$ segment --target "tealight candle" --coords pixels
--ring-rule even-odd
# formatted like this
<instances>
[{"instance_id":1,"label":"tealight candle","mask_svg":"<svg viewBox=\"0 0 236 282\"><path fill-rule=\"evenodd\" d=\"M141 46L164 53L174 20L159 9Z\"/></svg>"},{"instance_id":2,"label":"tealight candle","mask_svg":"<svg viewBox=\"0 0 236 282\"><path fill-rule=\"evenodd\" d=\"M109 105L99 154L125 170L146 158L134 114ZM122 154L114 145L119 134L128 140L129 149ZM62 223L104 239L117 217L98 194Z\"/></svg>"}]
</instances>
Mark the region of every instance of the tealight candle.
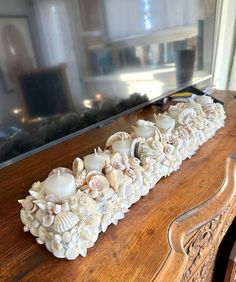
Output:
<instances>
[{"instance_id":1,"label":"tealight candle","mask_svg":"<svg viewBox=\"0 0 236 282\"><path fill-rule=\"evenodd\" d=\"M112 149L113 153L118 153L123 154L121 153L126 153L127 156L130 156L131 154L131 148L132 140L126 140L122 139L122 140L117 141L112 144Z\"/></svg>"},{"instance_id":2,"label":"tealight candle","mask_svg":"<svg viewBox=\"0 0 236 282\"><path fill-rule=\"evenodd\" d=\"M154 136L155 130L156 129L152 126L144 125L137 125L139 126L135 127L134 131L135 135L135 137L141 137L148 138Z\"/></svg>"},{"instance_id":3,"label":"tealight candle","mask_svg":"<svg viewBox=\"0 0 236 282\"><path fill-rule=\"evenodd\" d=\"M97 153L95 149L95 153L94 154L90 154L84 157L84 162L85 168L87 172L87 173L94 170L98 171L102 171L102 169L105 165L105 163L107 160L107 155L102 153Z\"/></svg>"},{"instance_id":4,"label":"tealight candle","mask_svg":"<svg viewBox=\"0 0 236 282\"><path fill-rule=\"evenodd\" d=\"M196 98L196 102L200 104L204 107L208 106L207 105L212 103L212 98L210 96L204 95L200 95L202 96L197 96Z\"/></svg>"},{"instance_id":5,"label":"tealight candle","mask_svg":"<svg viewBox=\"0 0 236 282\"><path fill-rule=\"evenodd\" d=\"M64 201L68 199L71 196L76 193L76 188L74 176L68 173L60 172L56 174L50 175L44 182L45 191L47 195L51 195L55 196L55 200L51 200L56 202L60 201Z\"/></svg>"},{"instance_id":6,"label":"tealight candle","mask_svg":"<svg viewBox=\"0 0 236 282\"><path fill-rule=\"evenodd\" d=\"M175 124L175 120L168 116L163 115L159 115L155 117L156 126L162 131L166 131L170 129L170 130L174 129Z\"/></svg>"}]
</instances>

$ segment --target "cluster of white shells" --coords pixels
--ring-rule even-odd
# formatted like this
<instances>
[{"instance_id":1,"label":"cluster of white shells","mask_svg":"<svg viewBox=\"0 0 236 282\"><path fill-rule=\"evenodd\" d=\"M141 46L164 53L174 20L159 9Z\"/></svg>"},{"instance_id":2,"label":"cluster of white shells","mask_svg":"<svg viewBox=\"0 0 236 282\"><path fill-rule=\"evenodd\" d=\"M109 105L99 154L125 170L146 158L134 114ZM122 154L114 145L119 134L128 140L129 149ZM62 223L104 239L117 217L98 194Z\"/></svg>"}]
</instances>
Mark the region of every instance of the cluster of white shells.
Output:
<instances>
[{"instance_id":1,"label":"cluster of white shells","mask_svg":"<svg viewBox=\"0 0 236 282\"><path fill-rule=\"evenodd\" d=\"M71 260L79 256L86 256L88 248L92 247L98 238L99 232L105 232L110 224L117 224L119 220L124 218L125 213L129 211L130 206L148 193L160 179L179 169L183 160L191 157L200 146L215 134L218 129L224 126L225 114L222 104L212 102L203 106L192 99L185 103L180 103L170 107L168 111L163 114L154 115L154 122L139 120L132 133L118 132L111 136L107 141L105 150L98 149L98 153L106 155L106 161L102 171L91 171L87 173L82 158L77 158L73 161L72 170L65 168L57 168L49 174L53 174L59 171L69 173L74 176L76 185L76 193L64 202L56 203L50 200L45 193L44 182L35 182L29 191L30 195L19 201L22 206L20 214L24 227L24 232L28 231L36 237L36 241L40 244L45 244L47 249L56 257ZM131 141L131 152L129 157L124 153L112 153L112 144L122 139ZM147 138L138 136L136 129L141 126L151 128L152 136Z\"/></svg>"}]
</instances>

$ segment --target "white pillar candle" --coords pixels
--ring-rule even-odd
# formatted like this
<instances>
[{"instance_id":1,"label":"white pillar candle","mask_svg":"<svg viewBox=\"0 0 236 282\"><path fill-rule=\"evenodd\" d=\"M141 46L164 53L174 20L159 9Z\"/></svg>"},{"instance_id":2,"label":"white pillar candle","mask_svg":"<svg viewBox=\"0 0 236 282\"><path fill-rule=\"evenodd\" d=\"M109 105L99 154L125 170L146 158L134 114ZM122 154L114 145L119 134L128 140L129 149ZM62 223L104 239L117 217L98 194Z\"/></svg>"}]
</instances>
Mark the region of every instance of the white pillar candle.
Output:
<instances>
[{"instance_id":1,"label":"white pillar candle","mask_svg":"<svg viewBox=\"0 0 236 282\"><path fill-rule=\"evenodd\" d=\"M159 115L155 117L156 126L162 131L173 130L175 126L175 120L169 116L163 115Z\"/></svg>"},{"instance_id":2,"label":"white pillar candle","mask_svg":"<svg viewBox=\"0 0 236 282\"><path fill-rule=\"evenodd\" d=\"M122 139L122 140L117 141L112 144L112 152L114 153L118 153L123 154L121 153L126 153L127 156L130 156L131 154L131 148L132 140L126 140Z\"/></svg>"},{"instance_id":3,"label":"white pillar candle","mask_svg":"<svg viewBox=\"0 0 236 282\"><path fill-rule=\"evenodd\" d=\"M141 137L148 138L154 136L155 130L156 129L152 126L139 125L134 128L135 137Z\"/></svg>"},{"instance_id":4,"label":"white pillar candle","mask_svg":"<svg viewBox=\"0 0 236 282\"><path fill-rule=\"evenodd\" d=\"M76 193L76 188L74 176L68 173L60 172L56 174L50 175L44 182L45 191L47 195L51 195L55 196L55 201L64 201L68 199L71 196Z\"/></svg>"},{"instance_id":5,"label":"white pillar candle","mask_svg":"<svg viewBox=\"0 0 236 282\"><path fill-rule=\"evenodd\" d=\"M85 168L87 172L87 173L94 170L98 171L102 171L102 169L105 165L105 163L107 160L107 155L101 153L97 153L95 149L95 153L94 154L90 154L84 157L84 162Z\"/></svg>"},{"instance_id":6,"label":"white pillar candle","mask_svg":"<svg viewBox=\"0 0 236 282\"><path fill-rule=\"evenodd\" d=\"M213 99L209 96L203 95L199 96L196 97L196 102L202 105L202 107L206 107L207 105L212 103Z\"/></svg>"}]
</instances>

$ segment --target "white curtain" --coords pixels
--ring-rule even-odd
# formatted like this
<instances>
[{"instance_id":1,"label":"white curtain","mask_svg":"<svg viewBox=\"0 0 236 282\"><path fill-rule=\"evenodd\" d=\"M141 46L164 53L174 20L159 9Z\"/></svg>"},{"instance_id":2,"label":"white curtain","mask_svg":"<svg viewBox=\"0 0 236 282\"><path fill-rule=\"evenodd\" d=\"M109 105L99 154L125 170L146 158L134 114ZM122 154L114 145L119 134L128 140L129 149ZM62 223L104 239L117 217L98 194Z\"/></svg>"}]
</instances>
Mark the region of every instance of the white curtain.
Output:
<instances>
[{"instance_id":1,"label":"white curtain","mask_svg":"<svg viewBox=\"0 0 236 282\"><path fill-rule=\"evenodd\" d=\"M236 91L236 44L234 44L235 46L234 51L235 49L234 54L232 65L230 76L229 85L229 90L232 90Z\"/></svg>"},{"instance_id":2,"label":"white curtain","mask_svg":"<svg viewBox=\"0 0 236 282\"><path fill-rule=\"evenodd\" d=\"M124 37L133 36L150 31L157 31L159 30L188 25L193 25L197 23L198 11L198 0L105 0L105 8L108 30L110 39L115 40Z\"/></svg>"},{"instance_id":3,"label":"white curtain","mask_svg":"<svg viewBox=\"0 0 236 282\"><path fill-rule=\"evenodd\" d=\"M72 15L70 15L68 7L70 1L66 0L35 0L33 1L36 19L36 24L39 35L38 41L41 46L41 60L43 66L52 66L64 63L66 64L66 71L72 97L75 105L79 105L80 98L82 94L79 76L78 59L79 55L75 48L76 43L72 31L72 27L73 19L71 19Z\"/></svg>"}]
</instances>

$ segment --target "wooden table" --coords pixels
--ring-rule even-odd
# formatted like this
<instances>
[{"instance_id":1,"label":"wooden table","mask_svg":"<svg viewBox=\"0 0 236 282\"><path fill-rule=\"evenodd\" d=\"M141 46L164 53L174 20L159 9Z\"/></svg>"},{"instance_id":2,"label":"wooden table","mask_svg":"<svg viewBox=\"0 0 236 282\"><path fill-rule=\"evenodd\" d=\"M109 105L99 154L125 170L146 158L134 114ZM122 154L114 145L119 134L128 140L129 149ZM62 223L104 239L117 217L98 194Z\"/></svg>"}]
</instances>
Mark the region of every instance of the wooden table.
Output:
<instances>
[{"instance_id":1,"label":"wooden table","mask_svg":"<svg viewBox=\"0 0 236 282\"><path fill-rule=\"evenodd\" d=\"M37 180L44 180L51 169L60 166L70 167L73 159L91 152L94 147L99 146L103 147L107 138L116 131L130 131L130 126L139 118L152 119L153 113L159 109L155 106L151 106L118 119L110 124L57 145L0 170L1 188L0 193L0 214L1 218L0 241L0 281L150 281L177 281L181 278L187 280L194 276L198 277L205 277L212 267L218 245L235 215L235 186L233 182L232 175L235 168L234 159L229 163L228 170L229 179L228 183L219 189L224 179L226 158L232 153L236 151L236 101L234 92L222 91L215 94L219 99L224 100L227 117L225 128L219 130L215 137L202 146L192 158L184 161L179 171L166 178L161 180L149 194L131 207L125 218L119 222L117 226L110 226L105 234L101 234L94 247L89 250L86 258L80 257L73 261L59 260L46 250L45 246L38 245L31 234L22 232L23 226L19 218L20 206L16 201L25 197L32 183ZM193 267L193 256L197 259L198 270ZM212 260L204 265L205 257ZM206 231L206 237L201 238L202 233ZM215 253L212 254L212 245Z\"/></svg>"}]
</instances>

